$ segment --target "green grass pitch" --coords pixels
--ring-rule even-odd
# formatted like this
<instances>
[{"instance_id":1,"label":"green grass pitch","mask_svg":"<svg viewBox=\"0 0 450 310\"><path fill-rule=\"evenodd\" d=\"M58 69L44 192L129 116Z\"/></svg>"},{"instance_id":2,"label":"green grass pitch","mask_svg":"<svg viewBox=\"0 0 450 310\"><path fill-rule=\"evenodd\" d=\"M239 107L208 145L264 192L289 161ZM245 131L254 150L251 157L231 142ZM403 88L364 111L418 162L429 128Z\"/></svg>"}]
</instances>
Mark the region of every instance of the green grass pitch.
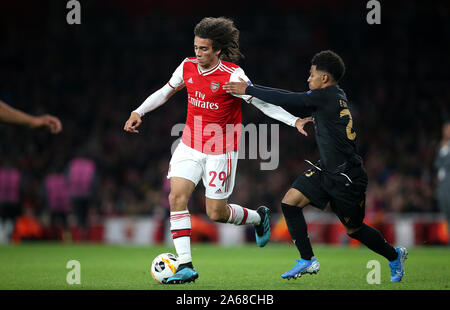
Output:
<instances>
[{"instance_id":1,"label":"green grass pitch","mask_svg":"<svg viewBox=\"0 0 450 310\"><path fill-rule=\"evenodd\" d=\"M289 244L269 243L264 249L252 244L239 247L226 247L209 244L191 244L195 267L199 273L199 279L194 283L170 286L156 283L150 275L149 267L154 257L163 252L175 253L174 248L162 246L122 246L87 244L30 243L26 244L0 246L0 289L5 290L169 290L400 290L448 290L450 279L450 247L413 247L408 249L409 255L406 264L406 274L401 283L390 283L390 273L387 260L363 247L355 248L344 246L335 247L322 245L316 245L313 250L321 265L320 272L316 275L306 275L296 280L284 280L279 276L294 265L297 254L295 247ZM66 279L68 271L66 265L69 260L79 260L81 267L81 284L67 284ZM366 278L371 269L366 266L369 260L379 260L381 267L381 284L368 284Z\"/></svg>"}]
</instances>

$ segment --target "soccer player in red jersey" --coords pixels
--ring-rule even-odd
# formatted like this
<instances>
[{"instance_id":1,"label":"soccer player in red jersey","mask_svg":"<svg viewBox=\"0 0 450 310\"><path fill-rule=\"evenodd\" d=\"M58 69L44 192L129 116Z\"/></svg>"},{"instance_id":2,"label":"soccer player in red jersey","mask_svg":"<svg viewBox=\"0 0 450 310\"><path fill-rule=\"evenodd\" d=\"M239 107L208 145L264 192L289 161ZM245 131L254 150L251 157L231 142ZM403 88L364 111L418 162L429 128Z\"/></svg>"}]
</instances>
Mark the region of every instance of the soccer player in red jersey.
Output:
<instances>
[{"instance_id":1,"label":"soccer player in red jersey","mask_svg":"<svg viewBox=\"0 0 450 310\"><path fill-rule=\"evenodd\" d=\"M171 158L168 175L171 187L169 196L171 232L180 263L177 273L165 282L171 284L191 282L199 277L193 266L190 245L191 224L187 203L198 182L202 179L205 189L207 215L213 221L238 225L251 224L255 226L257 243L261 248L268 242L270 235L269 209L262 205L256 211L226 202L234 187L240 135L242 98L245 102L252 104L267 115L297 129L304 135L303 126L312 119L301 119L292 115L280 107L273 105L252 97L228 94L222 87L229 81L239 81L239 77L251 84L241 67L234 63L243 56L239 50L239 31L229 18L205 18L197 24L194 30L194 45L195 57L185 58L175 71L168 83L148 97L136 110L132 112L124 127L127 132L138 133L137 129L142 123L141 117L163 104L176 92L186 87L188 95L188 104L186 125L180 142Z\"/></svg>"}]
</instances>

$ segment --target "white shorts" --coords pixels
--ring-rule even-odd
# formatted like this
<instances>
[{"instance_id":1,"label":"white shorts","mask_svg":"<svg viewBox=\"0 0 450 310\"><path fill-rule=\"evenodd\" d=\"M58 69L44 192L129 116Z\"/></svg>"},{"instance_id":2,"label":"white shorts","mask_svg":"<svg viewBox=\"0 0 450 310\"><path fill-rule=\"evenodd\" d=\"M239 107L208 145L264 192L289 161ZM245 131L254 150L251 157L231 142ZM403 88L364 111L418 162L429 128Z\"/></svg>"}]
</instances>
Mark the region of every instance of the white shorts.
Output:
<instances>
[{"instance_id":1,"label":"white shorts","mask_svg":"<svg viewBox=\"0 0 450 310\"><path fill-rule=\"evenodd\" d=\"M201 178L205 187L205 196L212 199L227 199L232 193L235 182L236 169L238 160L238 151L234 151L222 154L216 155L205 154L185 145L180 141L173 154L170 163L167 178L176 177L180 177L192 181L196 186Z\"/></svg>"}]
</instances>

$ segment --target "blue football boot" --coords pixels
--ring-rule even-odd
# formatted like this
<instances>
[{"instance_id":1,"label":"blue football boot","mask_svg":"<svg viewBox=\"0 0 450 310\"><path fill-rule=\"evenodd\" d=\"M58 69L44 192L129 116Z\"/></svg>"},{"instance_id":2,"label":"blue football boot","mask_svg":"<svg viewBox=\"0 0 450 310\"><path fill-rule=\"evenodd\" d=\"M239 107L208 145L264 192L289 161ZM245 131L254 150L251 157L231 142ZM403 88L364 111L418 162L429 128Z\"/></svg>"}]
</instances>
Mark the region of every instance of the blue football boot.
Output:
<instances>
[{"instance_id":1,"label":"blue football boot","mask_svg":"<svg viewBox=\"0 0 450 310\"><path fill-rule=\"evenodd\" d=\"M284 279L288 279L288 280L292 278L296 279L307 273L312 274L317 274L320 269L320 265L317 259L318 258L314 258L310 260L300 259L302 260L296 260L297 264L292 268L288 271L282 274L281 277Z\"/></svg>"},{"instance_id":2,"label":"blue football boot","mask_svg":"<svg viewBox=\"0 0 450 310\"><path fill-rule=\"evenodd\" d=\"M391 270L391 282L400 282L405 273L404 263L407 258L408 253L405 247L399 247L395 249L397 250L398 255L397 259L394 260L389 262L389 266Z\"/></svg>"},{"instance_id":3,"label":"blue football boot","mask_svg":"<svg viewBox=\"0 0 450 310\"><path fill-rule=\"evenodd\" d=\"M186 264L180 265L177 271L173 276L168 278L162 283L166 284L181 284L191 282L196 280L199 276L195 269L193 268L192 263L190 263Z\"/></svg>"},{"instance_id":4,"label":"blue football boot","mask_svg":"<svg viewBox=\"0 0 450 310\"><path fill-rule=\"evenodd\" d=\"M260 215L261 219L260 223L259 225L255 225L255 230L256 242L259 247L264 247L268 242L270 238L271 231L270 230L270 209L265 206L261 206L256 210L259 215Z\"/></svg>"}]
</instances>

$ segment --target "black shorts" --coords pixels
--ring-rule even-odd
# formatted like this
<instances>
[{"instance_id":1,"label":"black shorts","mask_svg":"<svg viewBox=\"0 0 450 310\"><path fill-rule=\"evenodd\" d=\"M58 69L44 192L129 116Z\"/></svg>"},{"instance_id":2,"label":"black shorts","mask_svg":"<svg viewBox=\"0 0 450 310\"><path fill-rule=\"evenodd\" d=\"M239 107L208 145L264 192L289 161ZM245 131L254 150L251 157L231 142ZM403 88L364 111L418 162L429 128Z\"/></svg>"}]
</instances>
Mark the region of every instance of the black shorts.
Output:
<instances>
[{"instance_id":1,"label":"black shorts","mask_svg":"<svg viewBox=\"0 0 450 310\"><path fill-rule=\"evenodd\" d=\"M368 180L366 172L362 165L356 165L342 172L346 175L338 174L332 174L326 173L314 167L306 171L296 179L292 186L309 199L312 205L322 210L326 208L327 204L330 203L331 210L335 213L343 224L349 228L356 228L360 227L365 216L365 194Z\"/></svg>"}]
</instances>

